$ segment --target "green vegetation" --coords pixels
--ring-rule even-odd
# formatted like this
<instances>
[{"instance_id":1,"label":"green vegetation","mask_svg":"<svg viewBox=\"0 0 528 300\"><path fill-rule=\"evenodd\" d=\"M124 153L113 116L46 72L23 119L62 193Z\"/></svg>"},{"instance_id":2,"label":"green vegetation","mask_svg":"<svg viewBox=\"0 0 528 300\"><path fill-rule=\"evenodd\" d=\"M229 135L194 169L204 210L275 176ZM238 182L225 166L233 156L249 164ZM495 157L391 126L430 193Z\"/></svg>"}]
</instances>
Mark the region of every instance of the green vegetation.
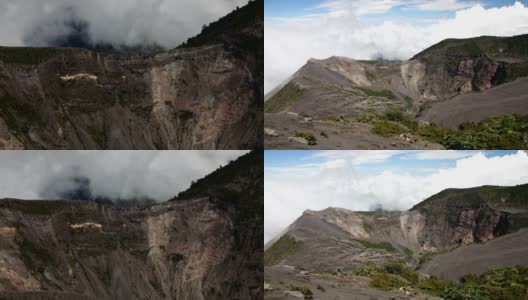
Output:
<instances>
[{"instance_id":1,"label":"green vegetation","mask_svg":"<svg viewBox=\"0 0 528 300\"><path fill-rule=\"evenodd\" d=\"M186 122L195 118L195 114L191 111L185 110L181 110L177 112L177 115L180 120L182 123L186 123Z\"/></svg>"},{"instance_id":2,"label":"green vegetation","mask_svg":"<svg viewBox=\"0 0 528 300\"><path fill-rule=\"evenodd\" d=\"M274 113L279 112L284 110L294 103L300 100L304 94L303 89L293 82L289 82L279 91L275 95L269 99L264 103L264 111L270 113Z\"/></svg>"},{"instance_id":3,"label":"green vegetation","mask_svg":"<svg viewBox=\"0 0 528 300\"><path fill-rule=\"evenodd\" d=\"M31 272L38 273L43 273L45 270L53 260L51 256L47 253L46 249L40 247L34 244L28 240L23 237L18 243L21 258L25 265Z\"/></svg>"},{"instance_id":4,"label":"green vegetation","mask_svg":"<svg viewBox=\"0 0 528 300\"><path fill-rule=\"evenodd\" d=\"M446 148L453 149L524 149L528 148L528 115L524 116L516 115L507 115L504 116L487 119L478 123L465 123L461 125L460 130L444 136L442 143Z\"/></svg>"},{"instance_id":5,"label":"green vegetation","mask_svg":"<svg viewBox=\"0 0 528 300\"><path fill-rule=\"evenodd\" d=\"M174 266L181 262L185 260L185 256L181 254L177 253L178 254L172 254L170 255L170 259Z\"/></svg>"},{"instance_id":6,"label":"green vegetation","mask_svg":"<svg viewBox=\"0 0 528 300\"><path fill-rule=\"evenodd\" d=\"M375 134L385 137L397 136L408 131L406 128L395 122L393 122L386 120L376 120L376 121L372 123L373 127L372 132Z\"/></svg>"},{"instance_id":7,"label":"green vegetation","mask_svg":"<svg viewBox=\"0 0 528 300\"><path fill-rule=\"evenodd\" d=\"M306 139L308 143L308 145L315 145L317 144L317 140L313 133L305 132L300 132L296 131L295 134L296 137L300 137Z\"/></svg>"},{"instance_id":8,"label":"green vegetation","mask_svg":"<svg viewBox=\"0 0 528 300\"><path fill-rule=\"evenodd\" d=\"M396 262L389 262L381 267L373 267L356 270L349 273L340 273L340 277L347 276L363 276L371 278L370 286L382 290L387 291L403 287L407 289L417 290L430 295L441 297L447 300L526 300L528 285L528 268L522 267L510 267L492 270L486 272L480 275L468 274L461 279L461 283L456 283L432 277L426 278L419 278L418 274L402 263ZM329 273L325 273L335 276L339 273Z\"/></svg>"},{"instance_id":9,"label":"green vegetation","mask_svg":"<svg viewBox=\"0 0 528 300\"><path fill-rule=\"evenodd\" d=\"M396 99L396 97L392 92L388 90L384 90L378 91L365 88L362 88L358 87L357 89L361 90L364 93L368 96L375 97L381 97L389 99Z\"/></svg>"},{"instance_id":10,"label":"green vegetation","mask_svg":"<svg viewBox=\"0 0 528 300\"><path fill-rule=\"evenodd\" d=\"M246 6L240 8L238 7L232 12L216 21L202 27L201 33L194 37L188 39L186 42L179 46L179 48L196 47L221 43L225 42L228 40L233 42L238 40L244 49L248 49L263 48L262 39L253 39L250 33L246 32L248 28L252 28L256 21L259 17L263 19L264 14L263 10L264 5L262 0L254 0L249 2Z\"/></svg>"},{"instance_id":11,"label":"green vegetation","mask_svg":"<svg viewBox=\"0 0 528 300\"><path fill-rule=\"evenodd\" d=\"M288 234L285 234L269 248L265 251L264 256L264 264L268 266L274 265L278 263L287 257L293 255L302 249L303 243L300 241L294 240L296 239Z\"/></svg>"},{"instance_id":12,"label":"green vegetation","mask_svg":"<svg viewBox=\"0 0 528 300\"><path fill-rule=\"evenodd\" d=\"M485 60L489 59L509 57L524 59L528 58L528 34L510 37L495 37L485 36L468 39L448 39L436 44L413 57L412 59L418 59L425 62L432 67L438 68L443 66L450 74L456 75L461 59L468 58L480 58ZM528 63L523 61L515 63L505 63L496 61L499 63L499 67L493 79L493 84L496 85L514 80L520 77L528 76Z\"/></svg>"},{"instance_id":13,"label":"green vegetation","mask_svg":"<svg viewBox=\"0 0 528 300\"><path fill-rule=\"evenodd\" d=\"M383 242L377 243L365 240L356 239L353 241L355 241L361 244L366 248L375 249L380 249L385 250L389 252L393 252L397 250L391 244L387 242Z\"/></svg>"},{"instance_id":14,"label":"green vegetation","mask_svg":"<svg viewBox=\"0 0 528 300\"><path fill-rule=\"evenodd\" d=\"M389 291L393 289L398 289L401 287L407 286L407 282L400 277L396 275L384 273L375 273L370 276L371 279L370 286L384 291Z\"/></svg>"},{"instance_id":15,"label":"green vegetation","mask_svg":"<svg viewBox=\"0 0 528 300\"><path fill-rule=\"evenodd\" d=\"M0 47L0 60L7 64L17 64L34 65L39 64L49 59L58 53L56 49L48 48L33 48L29 47L25 48L19 47Z\"/></svg>"},{"instance_id":16,"label":"green vegetation","mask_svg":"<svg viewBox=\"0 0 528 300\"><path fill-rule=\"evenodd\" d=\"M301 293L304 295L304 299L313 299L313 293L309 287L307 286L301 286L289 285L288 288L291 291L296 291Z\"/></svg>"},{"instance_id":17,"label":"green vegetation","mask_svg":"<svg viewBox=\"0 0 528 300\"><path fill-rule=\"evenodd\" d=\"M401 134L410 134L413 136L441 144L448 149L524 149L528 148L528 116L513 115L509 115L487 119L477 123L465 123L460 126L460 130L457 131L441 127L434 124L421 126L407 114L397 110L391 110L381 116L367 115L358 118L358 122L369 123L373 125L372 132L385 137L397 136Z\"/></svg>"},{"instance_id":18,"label":"green vegetation","mask_svg":"<svg viewBox=\"0 0 528 300\"><path fill-rule=\"evenodd\" d=\"M30 104L26 101L7 96L0 96L0 116L5 122L8 127L17 138L23 139L27 136L29 131L32 127L43 123L41 117Z\"/></svg>"},{"instance_id":19,"label":"green vegetation","mask_svg":"<svg viewBox=\"0 0 528 300\"><path fill-rule=\"evenodd\" d=\"M430 47L414 56L412 59L430 60L435 59L440 59L446 56L452 56L456 57L465 56L476 57L486 55L492 57L496 56L507 57L528 57L528 34L509 37L497 37L485 36L468 39L447 39Z\"/></svg>"},{"instance_id":20,"label":"green vegetation","mask_svg":"<svg viewBox=\"0 0 528 300\"><path fill-rule=\"evenodd\" d=\"M12 210L16 210L21 212L25 214L38 215L49 215L58 210L69 206L71 202L65 201L54 201L38 200L34 201L28 200L18 200L4 199L0 201L0 208L4 208Z\"/></svg>"},{"instance_id":21,"label":"green vegetation","mask_svg":"<svg viewBox=\"0 0 528 300\"><path fill-rule=\"evenodd\" d=\"M447 300L469 299L470 300L486 300L490 299L505 300L523 300L527 298L528 280L528 268L520 267L509 267L489 271L480 275L475 275L471 274L464 276L461 280L461 284L454 284L448 287L444 288L440 296Z\"/></svg>"}]
</instances>

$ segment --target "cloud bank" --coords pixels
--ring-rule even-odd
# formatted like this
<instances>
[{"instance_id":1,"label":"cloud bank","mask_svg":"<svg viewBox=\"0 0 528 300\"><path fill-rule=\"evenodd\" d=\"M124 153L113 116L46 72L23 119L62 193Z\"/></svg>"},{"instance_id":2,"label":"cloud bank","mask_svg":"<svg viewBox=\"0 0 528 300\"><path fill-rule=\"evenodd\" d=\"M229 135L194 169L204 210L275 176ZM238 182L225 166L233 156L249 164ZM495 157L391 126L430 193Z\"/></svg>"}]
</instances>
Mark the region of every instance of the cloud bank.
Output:
<instances>
[{"instance_id":1,"label":"cloud bank","mask_svg":"<svg viewBox=\"0 0 528 300\"><path fill-rule=\"evenodd\" d=\"M159 201L166 201L189 187L192 181L201 178L238 157L248 151L0 151L0 198L37 199L46 199L52 198L87 200L98 198L113 199L128 199L149 198Z\"/></svg>"},{"instance_id":2,"label":"cloud bank","mask_svg":"<svg viewBox=\"0 0 528 300\"><path fill-rule=\"evenodd\" d=\"M208 24L229 13L238 6L246 5L249 0L113 0L109 1L105 0L1 0L0 5L0 45L7 46L48 46L54 42L69 35L78 28L80 24L86 25L85 32L93 43L111 44L115 46L125 45L130 46L156 44L169 48L180 44L201 31L202 25Z\"/></svg>"},{"instance_id":3,"label":"cloud bank","mask_svg":"<svg viewBox=\"0 0 528 300\"><path fill-rule=\"evenodd\" d=\"M407 59L424 49L447 38L466 38L484 35L507 36L528 33L528 7L518 1L513 5L496 8L486 8L479 4L474 4L470 7L459 10L452 17L432 19L396 19L378 24L366 24L358 15L369 13L383 13L401 2L396 0L386 1L359 1L361 5L356 1L346 0L326 1L324 6L329 12L291 18L265 18L265 92L268 92L285 81L310 58L323 59L335 55L358 59L372 59L381 57L385 59ZM466 7L468 3L444 0L420 3L416 7L422 10L452 9Z\"/></svg>"},{"instance_id":4,"label":"cloud bank","mask_svg":"<svg viewBox=\"0 0 528 300\"><path fill-rule=\"evenodd\" d=\"M323 162L307 164L285 168L265 168L265 243L287 228L305 209L320 210L329 207L339 207L359 211L375 210L381 208L388 210L406 210L423 200L447 188L465 188L486 185L514 185L528 183L528 154L523 151L508 155L489 157L480 152L463 152L431 151L412 153L401 159L417 159L405 166L414 166L405 170L388 169L376 174L371 174L360 168L366 164L378 164L396 155L401 155L401 152L385 151L333 151L316 154L324 158ZM416 162L422 160L438 160L457 157L455 167L436 168L424 163L420 166L416 166Z\"/></svg>"}]
</instances>

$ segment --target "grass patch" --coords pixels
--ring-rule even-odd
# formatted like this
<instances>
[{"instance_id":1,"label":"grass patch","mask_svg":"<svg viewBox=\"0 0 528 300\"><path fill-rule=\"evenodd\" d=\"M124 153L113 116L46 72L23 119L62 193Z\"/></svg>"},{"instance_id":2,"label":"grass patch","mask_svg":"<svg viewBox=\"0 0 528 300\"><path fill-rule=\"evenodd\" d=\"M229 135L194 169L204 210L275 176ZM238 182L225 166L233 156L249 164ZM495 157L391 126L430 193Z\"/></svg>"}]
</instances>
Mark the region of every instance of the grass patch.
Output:
<instances>
[{"instance_id":1,"label":"grass patch","mask_svg":"<svg viewBox=\"0 0 528 300\"><path fill-rule=\"evenodd\" d=\"M366 248L373 249L380 249L385 250L389 252L395 252L396 250L391 244L387 242L383 242L377 243L364 240L355 239L354 241L355 241L361 244Z\"/></svg>"},{"instance_id":2,"label":"grass patch","mask_svg":"<svg viewBox=\"0 0 528 300\"><path fill-rule=\"evenodd\" d=\"M377 267L365 268L353 271L352 275L359 276L363 276L371 278L370 286L385 291L406 287L419 290L424 293L435 296L441 297L448 300L525 300L528 287L528 268L522 267L510 267L492 270L487 271L481 275L468 274L461 279L461 283L456 283L445 280L439 279L433 276L428 278L419 278L418 274L402 263L396 262L388 262L382 267Z\"/></svg>"},{"instance_id":3,"label":"grass patch","mask_svg":"<svg viewBox=\"0 0 528 300\"><path fill-rule=\"evenodd\" d=\"M288 288L291 291L296 291L301 293L304 295L304 299L313 299L313 293L309 287L307 286L301 286L289 285Z\"/></svg>"},{"instance_id":4,"label":"grass patch","mask_svg":"<svg viewBox=\"0 0 528 300\"><path fill-rule=\"evenodd\" d=\"M420 126L419 124L408 115L398 110L389 110L383 116L369 115L364 115L357 119L358 122L369 123L373 126L372 133L387 137L397 136L406 133L410 133L416 136L429 141L440 144L449 149L454 149L459 150L465 149L469 150L488 149L528 149L528 115L511 115L489 118L477 123L465 123L460 126L460 130L454 130L438 126L434 124Z\"/></svg>"},{"instance_id":5,"label":"grass patch","mask_svg":"<svg viewBox=\"0 0 528 300\"><path fill-rule=\"evenodd\" d=\"M372 123L373 127L372 132L375 134L385 137L390 137L399 135L408 132L408 130L407 129L396 122L394 122L386 120L377 120Z\"/></svg>"},{"instance_id":6,"label":"grass patch","mask_svg":"<svg viewBox=\"0 0 528 300\"><path fill-rule=\"evenodd\" d=\"M396 97L392 92L388 90L384 90L378 91L365 88L356 87L358 89L368 96L371 97L381 97L389 99L396 99Z\"/></svg>"},{"instance_id":7,"label":"grass patch","mask_svg":"<svg viewBox=\"0 0 528 300\"><path fill-rule=\"evenodd\" d=\"M385 291L389 291L393 289L400 289L398 288L408 285L406 284L408 283L401 279L401 277L395 275L384 273L378 273L371 275L371 281L369 285L374 288L376 288Z\"/></svg>"},{"instance_id":8,"label":"grass patch","mask_svg":"<svg viewBox=\"0 0 528 300\"><path fill-rule=\"evenodd\" d=\"M264 111L270 113L274 113L279 112L284 110L294 103L300 100L304 94L303 89L293 82L289 82L289 83L285 85L282 89L264 103Z\"/></svg>"},{"instance_id":9,"label":"grass patch","mask_svg":"<svg viewBox=\"0 0 528 300\"><path fill-rule=\"evenodd\" d=\"M275 265L287 257L293 255L302 249L303 243L299 241L295 240L295 238L288 234L285 234L269 248L265 251L264 256L264 264L269 266Z\"/></svg>"},{"instance_id":10,"label":"grass patch","mask_svg":"<svg viewBox=\"0 0 528 300\"><path fill-rule=\"evenodd\" d=\"M308 145L316 145L317 143L317 139L314 135L314 134L307 132L297 132L296 130L295 135L296 137L300 137L306 139L308 143Z\"/></svg>"}]
</instances>

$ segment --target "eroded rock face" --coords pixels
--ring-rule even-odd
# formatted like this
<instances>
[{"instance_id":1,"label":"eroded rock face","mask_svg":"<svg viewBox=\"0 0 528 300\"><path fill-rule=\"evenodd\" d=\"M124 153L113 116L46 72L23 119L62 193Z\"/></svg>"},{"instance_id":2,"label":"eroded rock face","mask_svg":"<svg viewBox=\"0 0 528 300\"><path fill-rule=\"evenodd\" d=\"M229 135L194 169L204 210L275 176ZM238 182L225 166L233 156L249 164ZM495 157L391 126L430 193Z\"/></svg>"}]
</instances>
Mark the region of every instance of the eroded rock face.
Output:
<instances>
[{"instance_id":1,"label":"eroded rock face","mask_svg":"<svg viewBox=\"0 0 528 300\"><path fill-rule=\"evenodd\" d=\"M39 292L44 299L50 299L57 295L69 294L90 299L255 299L262 291L262 275L251 265L257 265L262 258L248 259L247 253L258 252L249 241L253 239L262 240L255 228L236 228L229 212L216 206L209 198L198 198L186 201L176 201L147 208L118 208L77 201L53 202L53 206L35 208L16 200L2 200L11 202L0 210L0 292L8 292L14 297L22 297L30 292ZM235 242L235 231L242 232L242 240Z\"/></svg>"},{"instance_id":2,"label":"eroded rock face","mask_svg":"<svg viewBox=\"0 0 528 300\"><path fill-rule=\"evenodd\" d=\"M79 49L48 49L48 55L40 63L26 63L13 59L0 60L0 94L3 104L0 110L0 119L7 126L0 125L0 146L4 149L19 148L23 144L25 148L70 149L244 149L260 146L262 137L263 119L259 89L260 84L254 79L255 62L244 56L234 54L221 45L210 45L196 48L177 49L155 55L127 54L105 54Z\"/></svg>"}]
</instances>

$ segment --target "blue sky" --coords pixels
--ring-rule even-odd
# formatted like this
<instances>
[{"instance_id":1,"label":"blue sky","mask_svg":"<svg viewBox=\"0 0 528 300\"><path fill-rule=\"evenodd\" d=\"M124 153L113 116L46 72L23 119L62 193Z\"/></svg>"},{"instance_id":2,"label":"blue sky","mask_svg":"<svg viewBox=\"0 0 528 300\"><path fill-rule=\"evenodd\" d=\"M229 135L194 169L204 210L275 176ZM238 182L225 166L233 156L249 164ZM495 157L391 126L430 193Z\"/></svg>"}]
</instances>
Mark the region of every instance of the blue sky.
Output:
<instances>
[{"instance_id":1,"label":"blue sky","mask_svg":"<svg viewBox=\"0 0 528 300\"><path fill-rule=\"evenodd\" d=\"M329 10L318 6L331 1L326 0L265 0L265 17L297 17L311 14L324 13ZM458 9L449 9L428 10L420 9L415 3L418 1L409 1L403 0L401 1L395 1L395 5L385 13L369 13L362 16L366 19L371 18L376 19L381 17L385 19L390 18L396 19L401 18L430 18L452 16ZM474 4L479 3L486 8L500 7L504 6L513 5L516 1L514 0L457 0L456 4ZM519 2L527 4L527 0L516 0ZM360 2L356 0L351 0L348 2ZM420 2L429 2L426 0Z\"/></svg>"},{"instance_id":2,"label":"blue sky","mask_svg":"<svg viewBox=\"0 0 528 300\"><path fill-rule=\"evenodd\" d=\"M362 162L353 163L355 170L364 175L376 175L385 171L402 172L417 174L431 173L438 169L452 168L456 166L457 160L469 157L481 153L488 158L497 157L514 154L518 151L505 151L501 150L493 151L391 151L375 151L382 154L373 158L367 158L371 151L330 151L282 150L280 151L268 150L265 153L265 168L268 173L280 172L284 170L289 170L297 168L317 168L322 164L331 160L343 159Z\"/></svg>"}]
</instances>

